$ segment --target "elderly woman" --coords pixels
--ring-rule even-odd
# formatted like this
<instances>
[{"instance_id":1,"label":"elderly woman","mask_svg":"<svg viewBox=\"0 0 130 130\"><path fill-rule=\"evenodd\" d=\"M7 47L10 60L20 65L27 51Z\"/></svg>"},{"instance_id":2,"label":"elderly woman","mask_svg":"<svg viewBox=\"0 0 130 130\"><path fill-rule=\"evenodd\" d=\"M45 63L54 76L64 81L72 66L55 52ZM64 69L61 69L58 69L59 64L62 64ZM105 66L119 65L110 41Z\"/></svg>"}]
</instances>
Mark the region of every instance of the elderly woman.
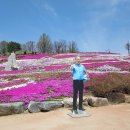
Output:
<instances>
[{"instance_id":1,"label":"elderly woman","mask_svg":"<svg viewBox=\"0 0 130 130\"><path fill-rule=\"evenodd\" d=\"M83 103L83 91L84 83L83 85L84 75L89 76L87 71L85 67L80 62L80 56L77 56L75 59L75 64L71 65L70 69L72 70L73 78L73 114L82 114L83 112L82 101ZM76 106L77 102L77 97L79 91L79 109L77 112L77 104Z\"/></svg>"}]
</instances>

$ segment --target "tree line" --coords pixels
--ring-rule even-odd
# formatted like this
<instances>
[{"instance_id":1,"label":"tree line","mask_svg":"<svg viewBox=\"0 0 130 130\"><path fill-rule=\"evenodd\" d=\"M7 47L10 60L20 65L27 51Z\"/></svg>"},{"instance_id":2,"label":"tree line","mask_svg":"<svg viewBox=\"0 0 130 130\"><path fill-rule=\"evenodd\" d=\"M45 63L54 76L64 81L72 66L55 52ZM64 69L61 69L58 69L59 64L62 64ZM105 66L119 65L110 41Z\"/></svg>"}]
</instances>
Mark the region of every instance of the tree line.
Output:
<instances>
[{"instance_id":1,"label":"tree line","mask_svg":"<svg viewBox=\"0 0 130 130\"><path fill-rule=\"evenodd\" d=\"M37 53L35 52L42 53L64 53L69 52L71 53L78 52L78 50L77 43L74 41L59 40L52 42L49 36L45 33L43 33L40 37L37 43L33 41L31 41L31 40L23 44L17 42L11 41L9 42L5 41L1 41L0 44L0 54L4 54L4 55L8 53L10 53L14 51L21 51L25 53Z\"/></svg>"},{"instance_id":2,"label":"tree line","mask_svg":"<svg viewBox=\"0 0 130 130\"><path fill-rule=\"evenodd\" d=\"M4 54L5 55L14 51L21 51L25 53L23 54L30 53L37 53L35 52L42 53L64 53L68 52L73 53L78 52L78 51L77 43L74 41L72 41L60 40L52 42L49 36L45 33L43 33L40 37L37 43L33 41L29 41L23 44L16 42L11 41L9 42L5 41L1 41L0 44L0 54ZM129 52L127 53L130 54L130 44L128 41L125 45L125 49Z\"/></svg>"}]
</instances>

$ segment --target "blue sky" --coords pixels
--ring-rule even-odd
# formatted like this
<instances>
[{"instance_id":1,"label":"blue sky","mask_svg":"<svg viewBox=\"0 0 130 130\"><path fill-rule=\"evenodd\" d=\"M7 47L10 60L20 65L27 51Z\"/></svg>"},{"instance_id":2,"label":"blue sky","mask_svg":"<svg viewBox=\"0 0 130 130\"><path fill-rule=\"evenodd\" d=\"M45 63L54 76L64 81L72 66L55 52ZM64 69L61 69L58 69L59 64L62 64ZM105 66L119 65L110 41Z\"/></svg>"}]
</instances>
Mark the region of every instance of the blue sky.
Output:
<instances>
[{"instance_id":1,"label":"blue sky","mask_svg":"<svg viewBox=\"0 0 130 130\"><path fill-rule=\"evenodd\" d=\"M77 43L80 51L91 51L98 52L105 51L109 49L112 52L120 53L124 54L128 52L124 47L126 43L130 40L130 0L0 0L0 41L4 40L9 41L14 41L22 43L26 43L26 42L31 40L37 42L42 33L45 33L49 35L52 41L63 39L69 41L75 40Z\"/></svg>"}]
</instances>

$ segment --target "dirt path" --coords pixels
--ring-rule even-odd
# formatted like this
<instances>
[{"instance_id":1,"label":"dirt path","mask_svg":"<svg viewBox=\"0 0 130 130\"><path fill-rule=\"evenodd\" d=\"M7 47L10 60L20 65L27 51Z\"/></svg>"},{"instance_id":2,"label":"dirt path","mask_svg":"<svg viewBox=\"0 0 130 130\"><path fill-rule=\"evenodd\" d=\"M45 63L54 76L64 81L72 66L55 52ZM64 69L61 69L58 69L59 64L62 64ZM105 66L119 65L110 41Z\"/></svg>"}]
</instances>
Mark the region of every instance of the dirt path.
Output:
<instances>
[{"instance_id":1,"label":"dirt path","mask_svg":"<svg viewBox=\"0 0 130 130\"><path fill-rule=\"evenodd\" d=\"M71 118L71 117L67 115L70 111L69 109L65 108L57 109L57 110L45 113L42 113L44 112L30 114L30 113L7 116L0 117L0 129L3 130L130 130L130 104L121 104L117 105L111 105L103 107L93 108L91 108L87 107L85 111L90 113L91 115L90 117L76 118Z\"/></svg>"}]
</instances>

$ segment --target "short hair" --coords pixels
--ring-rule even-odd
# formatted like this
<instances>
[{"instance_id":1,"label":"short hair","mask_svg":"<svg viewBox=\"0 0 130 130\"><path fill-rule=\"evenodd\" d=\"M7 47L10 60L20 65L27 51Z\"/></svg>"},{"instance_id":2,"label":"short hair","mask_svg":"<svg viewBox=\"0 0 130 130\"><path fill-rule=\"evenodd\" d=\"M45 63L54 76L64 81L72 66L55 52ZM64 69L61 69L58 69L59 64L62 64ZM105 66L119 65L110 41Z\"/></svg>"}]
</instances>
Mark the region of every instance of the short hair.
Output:
<instances>
[{"instance_id":1,"label":"short hair","mask_svg":"<svg viewBox=\"0 0 130 130\"><path fill-rule=\"evenodd\" d=\"M78 55L75 57L75 60L81 57Z\"/></svg>"}]
</instances>

